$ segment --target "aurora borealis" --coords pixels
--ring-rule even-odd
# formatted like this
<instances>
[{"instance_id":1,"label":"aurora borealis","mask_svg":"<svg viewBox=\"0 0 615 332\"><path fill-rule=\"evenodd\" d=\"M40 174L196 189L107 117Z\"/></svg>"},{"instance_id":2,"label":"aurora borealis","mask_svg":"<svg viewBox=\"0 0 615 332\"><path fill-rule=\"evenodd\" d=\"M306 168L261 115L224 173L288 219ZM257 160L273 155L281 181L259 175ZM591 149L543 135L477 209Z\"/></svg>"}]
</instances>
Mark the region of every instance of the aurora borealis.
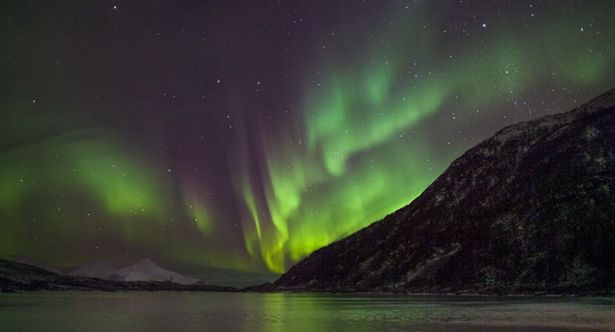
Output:
<instances>
[{"instance_id":1,"label":"aurora borealis","mask_svg":"<svg viewBox=\"0 0 615 332\"><path fill-rule=\"evenodd\" d=\"M457 156L504 126L550 113L566 111L615 85L615 3L611 1L383 1L120 1L9 1L0 5L0 32L5 45L0 52L3 79L0 94L0 257L28 256L60 266L73 266L95 258L120 263L150 257L164 262L208 268L280 272L318 248L362 228L405 205L422 192Z\"/></svg>"}]
</instances>

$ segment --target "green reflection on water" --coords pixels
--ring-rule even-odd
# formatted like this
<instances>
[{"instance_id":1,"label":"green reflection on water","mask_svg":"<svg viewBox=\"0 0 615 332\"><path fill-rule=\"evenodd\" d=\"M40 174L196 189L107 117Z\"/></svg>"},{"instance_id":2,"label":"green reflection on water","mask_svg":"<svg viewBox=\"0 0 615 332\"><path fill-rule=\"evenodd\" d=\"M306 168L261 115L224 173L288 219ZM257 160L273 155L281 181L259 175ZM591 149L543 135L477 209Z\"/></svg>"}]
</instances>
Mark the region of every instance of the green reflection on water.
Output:
<instances>
[{"instance_id":1,"label":"green reflection on water","mask_svg":"<svg viewBox=\"0 0 615 332\"><path fill-rule=\"evenodd\" d=\"M575 298L501 298L477 297L397 296L337 295L325 294L291 294L146 292L116 293L85 292L81 293L58 292L50 293L0 294L0 331L256 331L403 331L410 330L433 331L480 331L610 330L615 329L615 299Z\"/></svg>"}]
</instances>

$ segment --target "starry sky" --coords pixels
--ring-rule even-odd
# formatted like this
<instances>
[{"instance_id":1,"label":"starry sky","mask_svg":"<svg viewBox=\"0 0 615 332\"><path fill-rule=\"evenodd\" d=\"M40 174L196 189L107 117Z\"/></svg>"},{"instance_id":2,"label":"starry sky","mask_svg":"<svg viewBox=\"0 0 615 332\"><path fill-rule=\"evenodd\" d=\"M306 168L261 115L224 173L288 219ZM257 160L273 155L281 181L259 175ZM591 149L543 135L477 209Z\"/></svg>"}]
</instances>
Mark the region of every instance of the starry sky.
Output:
<instances>
[{"instance_id":1,"label":"starry sky","mask_svg":"<svg viewBox=\"0 0 615 332\"><path fill-rule=\"evenodd\" d=\"M615 86L615 1L469 1L299 1L145 0L41 1L11 0L0 3L0 68L3 79L0 83L0 257L28 256L59 266L73 266L98 258L118 265L147 257L173 265L280 273L314 250L362 228L405 205L420 194L457 156L506 125L571 108Z\"/></svg>"}]
</instances>

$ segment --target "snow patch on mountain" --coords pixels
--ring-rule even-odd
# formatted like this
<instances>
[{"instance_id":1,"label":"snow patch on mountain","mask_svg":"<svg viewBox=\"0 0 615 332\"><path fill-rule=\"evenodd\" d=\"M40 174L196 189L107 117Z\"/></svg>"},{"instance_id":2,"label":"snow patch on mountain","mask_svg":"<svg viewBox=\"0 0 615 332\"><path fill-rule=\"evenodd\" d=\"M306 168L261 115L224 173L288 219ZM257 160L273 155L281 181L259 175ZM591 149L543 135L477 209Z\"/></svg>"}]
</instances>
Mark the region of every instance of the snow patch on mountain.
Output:
<instances>
[{"instance_id":1,"label":"snow patch on mountain","mask_svg":"<svg viewBox=\"0 0 615 332\"><path fill-rule=\"evenodd\" d=\"M147 281L170 282L183 285L191 285L199 283L199 279L194 278L182 275L176 272L164 269L149 259L144 259L134 264L123 268L117 269L102 261L98 260L89 262L69 273L72 276L77 276L97 278L106 280L127 281Z\"/></svg>"},{"instance_id":2,"label":"snow patch on mountain","mask_svg":"<svg viewBox=\"0 0 615 332\"><path fill-rule=\"evenodd\" d=\"M159 266L149 259L144 259L136 263L127 267L117 270L112 277L114 280L129 281L159 281L164 282L166 281L184 285L189 285L198 283L201 280L185 276L173 271L167 270Z\"/></svg>"}]
</instances>

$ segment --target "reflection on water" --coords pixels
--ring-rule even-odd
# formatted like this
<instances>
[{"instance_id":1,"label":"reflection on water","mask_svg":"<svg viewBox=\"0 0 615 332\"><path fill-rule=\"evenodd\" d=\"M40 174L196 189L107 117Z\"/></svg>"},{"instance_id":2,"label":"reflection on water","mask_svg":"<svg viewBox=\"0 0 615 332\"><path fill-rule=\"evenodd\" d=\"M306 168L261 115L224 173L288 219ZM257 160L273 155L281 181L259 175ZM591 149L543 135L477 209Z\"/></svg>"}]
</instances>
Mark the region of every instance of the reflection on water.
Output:
<instances>
[{"instance_id":1,"label":"reflection on water","mask_svg":"<svg viewBox=\"0 0 615 332\"><path fill-rule=\"evenodd\" d=\"M238 331L431 331L492 331L597 330L615 330L615 299L578 298L574 299L550 298L500 298L476 297L398 296L341 295L319 294L277 294L138 292L125 293L73 292L0 294L0 331L221 331L225 332Z\"/></svg>"}]
</instances>

